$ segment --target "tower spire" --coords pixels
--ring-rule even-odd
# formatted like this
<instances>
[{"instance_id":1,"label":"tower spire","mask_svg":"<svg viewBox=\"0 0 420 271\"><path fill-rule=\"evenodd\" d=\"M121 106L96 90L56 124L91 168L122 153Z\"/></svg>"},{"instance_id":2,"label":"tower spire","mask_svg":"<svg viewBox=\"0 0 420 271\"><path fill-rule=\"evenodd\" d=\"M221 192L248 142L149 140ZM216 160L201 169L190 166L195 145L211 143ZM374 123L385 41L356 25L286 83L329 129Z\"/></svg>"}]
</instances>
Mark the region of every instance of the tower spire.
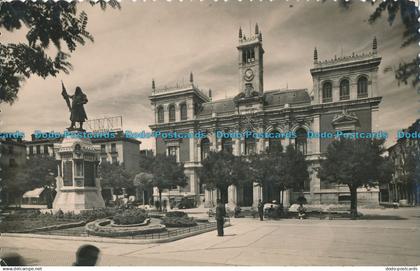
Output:
<instances>
[{"instance_id":1,"label":"tower spire","mask_svg":"<svg viewBox=\"0 0 420 271\"><path fill-rule=\"evenodd\" d=\"M258 35L259 34L259 30L258 23L256 23L255 28L255 34Z\"/></svg>"},{"instance_id":2,"label":"tower spire","mask_svg":"<svg viewBox=\"0 0 420 271\"><path fill-rule=\"evenodd\" d=\"M315 46L314 53L314 64L317 64L318 62L318 54L317 49Z\"/></svg>"},{"instance_id":3,"label":"tower spire","mask_svg":"<svg viewBox=\"0 0 420 271\"><path fill-rule=\"evenodd\" d=\"M152 89L155 90L155 81L156 80L152 79Z\"/></svg>"},{"instance_id":4,"label":"tower spire","mask_svg":"<svg viewBox=\"0 0 420 271\"><path fill-rule=\"evenodd\" d=\"M194 80L193 79L193 74L194 73L190 72L190 83L192 84Z\"/></svg>"},{"instance_id":5,"label":"tower spire","mask_svg":"<svg viewBox=\"0 0 420 271\"><path fill-rule=\"evenodd\" d=\"M242 30L240 26L239 31L239 38L242 39L243 35L242 34Z\"/></svg>"}]
</instances>

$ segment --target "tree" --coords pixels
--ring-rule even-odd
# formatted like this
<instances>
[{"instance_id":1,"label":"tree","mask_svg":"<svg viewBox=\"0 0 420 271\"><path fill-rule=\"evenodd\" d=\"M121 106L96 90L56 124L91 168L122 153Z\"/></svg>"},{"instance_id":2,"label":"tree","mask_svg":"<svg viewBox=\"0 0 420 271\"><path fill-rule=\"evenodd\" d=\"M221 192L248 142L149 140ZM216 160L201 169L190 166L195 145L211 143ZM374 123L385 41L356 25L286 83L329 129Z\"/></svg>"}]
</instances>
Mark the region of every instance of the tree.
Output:
<instances>
[{"instance_id":1,"label":"tree","mask_svg":"<svg viewBox=\"0 0 420 271\"><path fill-rule=\"evenodd\" d=\"M308 167L304 155L299 151L295 149L292 145L288 145L284 153L282 147L268 149L266 152L254 155L251 159L251 166L253 174L253 177L258 184L263 188L263 201L269 201L269 192L277 190L282 192L288 189L295 188L293 189L303 190L303 185L309 178Z\"/></svg>"},{"instance_id":2,"label":"tree","mask_svg":"<svg viewBox=\"0 0 420 271\"><path fill-rule=\"evenodd\" d=\"M78 45L84 45L87 39L93 42L93 36L86 30L88 21L87 14L83 11L77 12L77 2L56 1L11 1L11 2L0 2L0 27L10 32L22 29L23 24L27 28L26 43L0 43L0 103L6 102L11 104L16 100L18 92L24 80L28 78L32 75L36 75L45 78L49 76L55 76L60 72L68 73L72 67L69 61L70 53L74 52ZM108 6L115 8L120 8L119 2L112 0L108 1L100 0L98 1L89 1L91 5L99 4L103 10ZM55 56L49 56L46 51L51 52L50 47L51 43L55 48ZM63 48L64 43L68 51Z\"/></svg>"},{"instance_id":3,"label":"tree","mask_svg":"<svg viewBox=\"0 0 420 271\"><path fill-rule=\"evenodd\" d=\"M388 0L380 3L373 14L372 13L369 19L369 23L373 24L379 19L384 11L388 11L388 21L391 26L396 18L399 12L401 20L405 26L405 30L402 35L403 41L400 47L405 47L409 45L420 41L420 33L417 31L420 27L420 22L418 21L419 13L414 1L406 0L402 0L396 1ZM407 85L410 78L411 78L413 86L420 82L418 75L420 72L419 63L419 59L418 57L409 62L401 62L397 68L387 67L384 71L395 71L395 77L399 83L402 82Z\"/></svg>"},{"instance_id":4,"label":"tree","mask_svg":"<svg viewBox=\"0 0 420 271\"><path fill-rule=\"evenodd\" d=\"M126 169L123 164L111 163L105 161L100 164L99 169L99 176L101 179L101 186L104 188L111 187L116 190L116 194L120 194L123 192L123 188L129 192L133 191L134 186L132 181L134 177L134 173Z\"/></svg>"},{"instance_id":5,"label":"tree","mask_svg":"<svg viewBox=\"0 0 420 271\"><path fill-rule=\"evenodd\" d=\"M415 2L410 0L402 0L394 1L392 0L376 1L369 0L373 6L378 2L379 3L375 10L368 19L369 24L373 24L379 20L384 12L388 12L388 17L387 19L390 26L394 23L399 14L401 20L405 27L405 30L402 34L402 42L401 47L406 47L411 44L417 44L420 40L420 34L418 30L420 27L420 22L418 21L419 15L419 11L415 4ZM420 72L420 58L416 57L410 61L403 61L396 67L387 66L384 70L384 72L388 72L393 71L398 84L402 83L407 84L410 80L413 86L417 85L420 81L418 75ZM339 3L340 7L347 9L351 6L351 1L340 0Z\"/></svg>"},{"instance_id":6,"label":"tree","mask_svg":"<svg viewBox=\"0 0 420 271\"><path fill-rule=\"evenodd\" d=\"M409 203L414 203L416 200L416 194L417 184L419 181L417 174L418 174L418 168L420 168L420 154L418 149L417 151L414 145L404 144L405 142L401 144L401 162L399 165L399 173L396 181L400 183L403 189L402 194L403 199L407 199Z\"/></svg>"},{"instance_id":7,"label":"tree","mask_svg":"<svg viewBox=\"0 0 420 271\"><path fill-rule=\"evenodd\" d=\"M210 152L206 159L201 162L202 166L198 171L198 175L202 184L204 184L207 190L213 190L218 189L220 192L222 201L227 202L227 190L230 185L239 185L251 181L249 162L243 157L234 156L233 154L223 151L218 152Z\"/></svg>"},{"instance_id":8,"label":"tree","mask_svg":"<svg viewBox=\"0 0 420 271\"><path fill-rule=\"evenodd\" d=\"M284 183L287 188L293 188L297 190L304 191L304 185L309 179L308 164L303 153L295 149L293 145L288 145L284 154Z\"/></svg>"},{"instance_id":9,"label":"tree","mask_svg":"<svg viewBox=\"0 0 420 271\"><path fill-rule=\"evenodd\" d=\"M158 189L159 197L159 202L162 203L162 193L164 189L170 189L175 186L179 186L184 187L187 183L187 179L184 173L184 167L182 163L177 163L175 157L171 156L161 155L157 155L154 160L152 166L152 172L153 178L152 185ZM160 211L162 208L162 204L159 205Z\"/></svg>"},{"instance_id":10,"label":"tree","mask_svg":"<svg viewBox=\"0 0 420 271\"><path fill-rule=\"evenodd\" d=\"M390 181L392 176L392 163L382 156L385 150L383 146L385 139L352 139L342 138L333 142L329 145L325 155L325 159L321 161L318 177L328 182L335 183L344 184L348 186L351 194L351 212L354 219L357 215L357 189L361 187L372 187L376 186L380 183L386 183Z\"/></svg>"},{"instance_id":11,"label":"tree","mask_svg":"<svg viewBox=\"0 0 420 271\"><path fill-rule=\"evenodd\" d=\"M6 191L8 200L19 200L24 192L39 188L45 188L50 189L55 186L55 178L57 175L57 162L53 157L47 156L35 156L28 159L25 165L14 167L9 167L4 169L4 175L2 178L4 181L4 188Z\"/></svg>"},{"instance_id":12,"label":"tree","mask_svg":"<svg viewBox=\"0 0 420 271\"><path fill-rule=\"evenodd\" d=\"M285 169L283 161L282 147L274 149L269 149L265 152L257 154L252 155L250 158L252 175L255 182L262 188L263 192L263 202L267 202L274 199L272 193L277 193L274 191L281 191L285 189L285 185L283 177L285 173Z\"/></svg>"},{"instance_id":13,"label":"tree","mask_svg":"<svg viewBox=\"0 0 420 271\"><path fill-rule=\"evenodd\" d=\"M138 189L141 191L143 191L143 204L147 203L146 202L145 195L145 191L151 190L153 187L153 174L148 173L144 172L139 172L141 173L136 174L133 181L133 185Z\"/></svg>"}]
</instances>

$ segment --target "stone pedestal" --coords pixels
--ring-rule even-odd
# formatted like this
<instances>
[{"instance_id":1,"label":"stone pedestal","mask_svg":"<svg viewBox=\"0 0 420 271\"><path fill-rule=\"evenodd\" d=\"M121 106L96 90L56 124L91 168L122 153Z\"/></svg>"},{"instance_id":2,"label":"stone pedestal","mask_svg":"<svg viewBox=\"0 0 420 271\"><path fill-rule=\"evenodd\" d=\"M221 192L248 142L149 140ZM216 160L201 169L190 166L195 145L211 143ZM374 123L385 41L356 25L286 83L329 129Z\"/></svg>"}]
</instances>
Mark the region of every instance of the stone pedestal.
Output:
<instances>
[{"instance_id":1,"label":"stone pedestal","mask_svg":"<svg viewBox=\"0 0 420 271\"><path fill-rule=\"evenodd\" d=\"M58 167L57 188L56 186L57 193L53 203L53 209L56 211L61 210L65 212L71 211L77 213L83 210L106 207L101 194L100 180L97 176L98 158L99 151L93 145L89 139L74 138L66 137L61 144L59 144L55 150Z\"/></svg>"}]
</instances>

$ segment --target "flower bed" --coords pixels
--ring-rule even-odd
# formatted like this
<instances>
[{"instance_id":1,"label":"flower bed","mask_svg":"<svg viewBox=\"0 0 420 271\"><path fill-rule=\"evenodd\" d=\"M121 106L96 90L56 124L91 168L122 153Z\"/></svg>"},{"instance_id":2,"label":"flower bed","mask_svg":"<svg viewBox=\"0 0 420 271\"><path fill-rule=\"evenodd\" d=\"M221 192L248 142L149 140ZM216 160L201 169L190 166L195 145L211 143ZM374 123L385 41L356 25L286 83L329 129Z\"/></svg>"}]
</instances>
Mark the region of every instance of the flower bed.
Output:
<instances>
[{"instance_id":1,"label":"flower bed","mask_svg":"<svg viewBox=\"0 0 420 271\"><path fill-rule=\"evenodd\" d=\"M146 219L148 214L144 211L146 210L138 209L129 209L122 212L118 213L113 216L113 222L117 225L128 225L139 224L143 223Z\"/></svg>"},{"instance_id":2,"label":"flower bed","mask_svg":"<svg viewBox=\"0 0 420 271\"><path fill-rule=\"evenodd\" d=\"M163 224L167 227L189 227L196 226L197 224L197 223L193 218L189 217L163 217L162 220L162 224Z\"/></svg>"},{"instance_id":3,"label":"flower bed","mask_svg":"<svg viewBox=\"0 0 420 271\"><path fill-rule=\"evenodd\" d=\"M12 211L0 224L0 232L25 232L44 231L61 229L82 226L86 224L86 222L92 221L103 218L111 217L121 210L110 208L102 208L100 209L88 210L82 211L78 214L71 212L64 213L61 209L54 214L51 212L42 213L38 210L20 210Z\"/></svg>"},{"instance_id":4,"label":"flower bed","mask_svg":"<svg viewBox=\"0 0 420 271\"><path fill-rule=\"evenodd\" d=\"M127 226L111 227L111 219L103 219L88 223L85 227L88 234L93 235L104 237L117 237L132 236L151 233L156 233L165 231L166 229L165 225L158 224L146 225L136 226L130 225L132 226Z\"/></svg>"},{"instance_id":5,"label":"flower bed","mask_svg":"<svg viewBox=\"0 0 420 271\"><path fill-rule=\"evenodd\" d=\"M167 212L165 215L165 217L177 217L179 218L184 217L188 217L188 214L184 212L180 211L170 211L172 212Z\"/></svg>"}]
</instances>

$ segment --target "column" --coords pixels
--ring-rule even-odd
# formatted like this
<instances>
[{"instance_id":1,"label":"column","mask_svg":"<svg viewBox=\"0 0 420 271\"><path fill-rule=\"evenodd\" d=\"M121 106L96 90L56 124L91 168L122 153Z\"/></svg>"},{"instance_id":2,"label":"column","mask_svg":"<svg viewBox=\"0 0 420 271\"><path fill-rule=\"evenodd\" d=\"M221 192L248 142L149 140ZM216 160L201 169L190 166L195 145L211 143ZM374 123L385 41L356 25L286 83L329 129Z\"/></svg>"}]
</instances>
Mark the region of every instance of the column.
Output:
<instances>
[{"instance_id":1,"label":"column","mask_svg":"<svg viewBox=\"0 0 420 271\"><path fill-rule=\"evenodd\" d=\"M234 185L230 185L228 188L228 207L233 209L234 208L236 207L237 201L237 187Z\"/></svg>"},{"instance_id":2,"label":"column","mask_svg":"<svg viewBox=\"0 0 420 271\"><path fill-rule=\"evenodd\" d=\"M194 137L192 137L189 141L189 151L190 161L192 162L196 162L198 160L197 157L197 142L198 140ZM192 134L194 133L194 131L193 129L189 129L189 133Z\"/></svg>"},{"instance_id":3,"label":"column","mask_svg":"<svg viewBox=\"0 0 420 271\"><path fill-rule=\"evenodd\" d=\"M253 183L253 203L252 205L255 209L258 205L258 201L261 199L262 201L262 187L257 184L258 183Z\"/></svg>"},{"instance_id":4,"label":"column","mask_svg":"<svg viewBox=\"0 0 420 271\"><path fill-rule=\"evenodd\" d=\"M235 138L235 139L231 140L234 142L232 142L233 154L237 156L239 156L241 153L241 148L240 139Z\"/></svg>"},{"instance_id":5,"label":"column","mask_svg":"<svg viewBox=\"0 0 420 271\"><path fill-rule=\"evenodd\" d=\"M311 148L310 153L313 154L320 154L320 139L319 137L315 137L315 138L308 139L310 143ZM320 115L315 115L313 121L312 127L311 127L314 132L320 132Z\"/></svg>"}]
</instances>

